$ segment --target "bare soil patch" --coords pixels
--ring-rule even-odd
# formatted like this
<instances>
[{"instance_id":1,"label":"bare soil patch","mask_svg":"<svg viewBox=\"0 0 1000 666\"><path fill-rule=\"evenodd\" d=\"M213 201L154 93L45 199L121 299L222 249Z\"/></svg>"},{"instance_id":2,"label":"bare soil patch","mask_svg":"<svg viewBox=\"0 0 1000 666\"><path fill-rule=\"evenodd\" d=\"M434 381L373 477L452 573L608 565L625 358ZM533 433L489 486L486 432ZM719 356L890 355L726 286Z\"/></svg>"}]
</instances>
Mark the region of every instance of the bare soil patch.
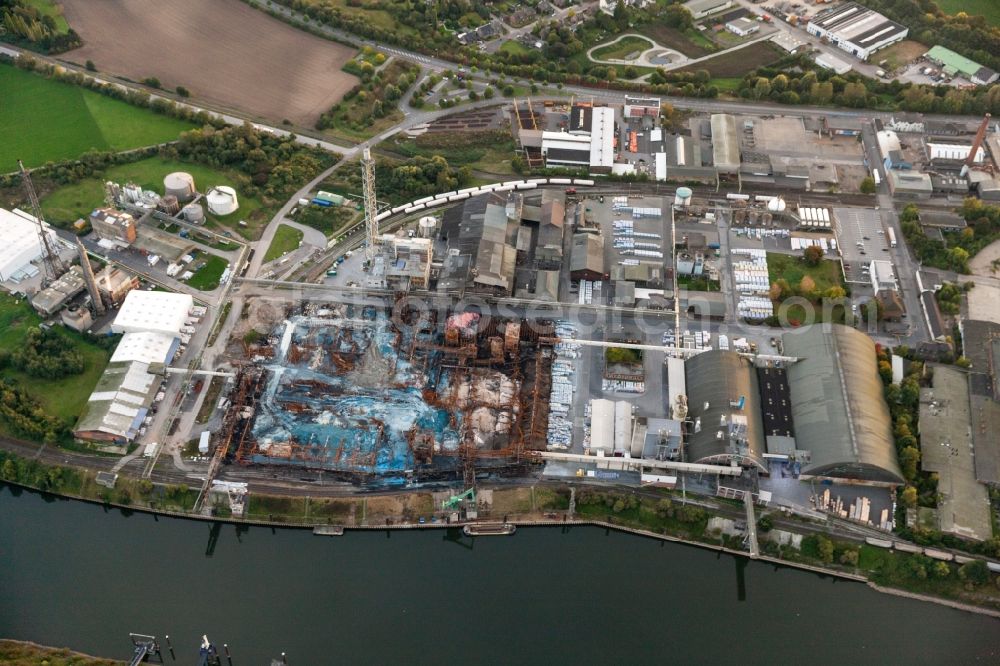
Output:
<instances>
[{"instance_id":1,"label":"bare soil patch","mask_svg":"<svg viewBox=\"0 0 1000 666\"><path fill-rule=\"evenodd\" d=\"M166 3L161 0L63 0L64 14L84 40L84 46L63 56L79 64L92 59L100 71L137 81L155 76L168 91L182 85L191 92L192 98L278 123L286 118L296 125L312 127L319 115L342 98L344 93L359 82L357 78L340 69L355 53L352 49L293 28L236 0L172 0Z\"/></svg>"},{"instance_id":2,"label":"bare soil patch","mask_svg":"<svg viewBox=\"0 0 1000 666\"><path fill-rule=\"evenodd\" d=\"M996 277L1000 271L995 270L994 262L1000 262L1000 239L992 243L981 250L969 261L969 269L972 274L988 277Z\"/></svg>"},{"instance_id":3,"label":"bare soil patch","mask_svg":"<svg viewBox=\"0 0 1000 666\"><path fill-rule=\"evenodd\" d=\"M910 40L904 40L879 52L877 58L872 59L878 62L888 59L887 68L891 70L897 69L917 60L928 51L928 47L918 42Z\"/></svg>"},{"instance_id":4,"label":"bare soil patch","mask_svg":"<svg viewBox=\"0 0 1000 666\"><path fill-rule=\"evenodd\" d=\"M745 47L729 50L711 58L682 68L678 71L695 71L703 69L708 71L712 77L724 78L729 77L741 77L756 68L772 64L781 58L783 53L768 42L764 41L751 44Z\"/></svg>"}]
</instances>

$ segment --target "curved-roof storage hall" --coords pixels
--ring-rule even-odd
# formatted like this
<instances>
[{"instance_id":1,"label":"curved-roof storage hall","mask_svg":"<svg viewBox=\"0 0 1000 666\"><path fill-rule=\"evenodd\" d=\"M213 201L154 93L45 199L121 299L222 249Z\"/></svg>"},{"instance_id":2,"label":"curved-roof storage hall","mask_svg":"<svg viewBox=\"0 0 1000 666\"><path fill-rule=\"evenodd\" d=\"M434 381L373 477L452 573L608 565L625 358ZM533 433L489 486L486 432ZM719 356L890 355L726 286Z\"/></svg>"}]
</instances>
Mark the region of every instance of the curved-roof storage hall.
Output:
<instances>
[{"instance_id":1,"label":"curved-roof storage hall","mask_svg":"<svg viewBox=\"0 0 1000 666\"><path fill-rule=\"evenodd\" d=\"M874 342L864 334L847 326L825 324L812 326L783 335L784 353L800 359L787 368L792 410L798 448L811 451L811 460L800 470L803 476L830 477L896 485L904 481L898 462L892 435L891 417L883 395L883 386L878 373Z\"/></svg>"},{"instance_id":2,"label":"curved-roof storage hall","mask_svg":"<svg viewBox=\"0 0 1000 666\"><path fill-rule=\"evenodd\" d=\"M768 471L764 457L765 441L759 398L757 375L751 362L734 352L714 350L696 355L686 361L686 379L690 421L686 461L695 463L722 464L734 461L742 465L755 465L762 471Z\"/></svg>"}]
</instances>

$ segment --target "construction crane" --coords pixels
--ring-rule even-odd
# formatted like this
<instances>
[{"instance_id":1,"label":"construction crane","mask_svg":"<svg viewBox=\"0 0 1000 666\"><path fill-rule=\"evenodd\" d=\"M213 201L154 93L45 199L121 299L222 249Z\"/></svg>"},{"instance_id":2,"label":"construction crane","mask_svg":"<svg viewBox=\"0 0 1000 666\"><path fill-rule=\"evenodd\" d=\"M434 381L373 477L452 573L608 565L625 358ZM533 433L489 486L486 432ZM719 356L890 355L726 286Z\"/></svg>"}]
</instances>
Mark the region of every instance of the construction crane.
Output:
<instances>
[{"instance_id":1,"label":"construction crane","mask_svg":"<svg viewBox=\"0 0 1000 666\"><path fill-rule=\"evenodd\" d=\"M448 499L442 501L442 510L450 510L458 507L464 499L470 498L475 503L475 488L470 488L459 495L453 495Z\"/></svg>"},{"instance_id":2,"label":"construction crane","mask_svg":"<svg viewBox=\"0 0 1000 666\"><path fill-rule=\"evenodd\" d=\"M366 259L369 263L374 260L378 239L378 223L377 219L378 213L375 188L375 165L369 148L365 148L363 152L362 165L364 203L365 211L366 239L365 251Z\"/></svg>"},{"instance_id":3,"label":"construction crane","mask_svg":"<svg viewBox=\"0 0 1000 666\"><path fill-rule=\"evenodd\" d=\"M991 113L986 113L983 118L972 145L961 171L961 175L964 176L973 168L983 168L981 167L976 167L976 155L981 148L986 134L991 117Z\"/></svg>"},{"instance_id":4,"label":"construction crane","mask_svg":"<svg viewBox=\"0 0 1000 666\"><path fill-rule=\"evenodd\" d=\"M39 201L29 174L25 168L22 161L18 159L18 164L22 181L32 209L32 213L38 226L38 230L42 252L43 265L47 276L51 279L55 279L65 272L66 268L56 253L53 252L49 239Z\"/></svg>"},{"instance_id":5,"label":"construction crane","mask_svg":"<svg viewBox=\"0 0 1000 666\"><path fill-rule=\"evenodd\" d=\"M147 663L155 659L157 663L163 663L161 651L156 638L157 637L133 633L129 635L133 645L133 655L129 663L132 666L138 666L143 663Z\"/></svg>"}]
</instances>

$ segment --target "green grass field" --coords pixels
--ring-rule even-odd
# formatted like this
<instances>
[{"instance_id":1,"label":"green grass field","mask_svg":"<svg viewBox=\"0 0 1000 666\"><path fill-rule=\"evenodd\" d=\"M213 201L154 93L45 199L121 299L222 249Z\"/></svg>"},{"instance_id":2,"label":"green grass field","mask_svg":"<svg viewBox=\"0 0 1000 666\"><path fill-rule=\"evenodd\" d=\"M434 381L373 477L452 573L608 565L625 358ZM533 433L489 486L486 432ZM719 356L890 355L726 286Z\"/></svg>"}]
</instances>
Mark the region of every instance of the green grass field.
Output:
<instances>
[{"instance_id":1,"label":"green grass field","mask_svg":"<svg viewBox=\"0 0 1000 666\"><path fill-rule=\"evenodd\" d=\"M742 78L714 78L710 80L709 85L713 85L723 92L734 92L739 89L739 87L742 82Z\"/></svg>"},{"instance_id":2,"label":"green grass field","mask_svg":"<svg viewBox=\"0 0 1000 666\"><path fill-rule=\"evenodd\" d=\"M6 65L0 65L0 144L0 172L15 171L19 158L30 168L50 162L74 159L89 150L124 150L174 140L180 133L193 127L190 123L154 113L79 87L55 81Z\"/></svg>"},{"instance_id":3,"label":"green grass field","mask_svg":"<svg viewBox=\"0 0 1000 666\"><path fill-rule=\"evenodd\" d=\"M530 53L532 50L520 42L515 40L510 40L505 42L500 48L499 51L509 53L509 54L518 56Z\"/></svg>"},{"instance_id":4,"label":"green grass field","mask_svg":"<svg viewBox=\"0 0 1000 666\"><path fill-rule=\"evenodd\" d=\"M5 368L0 373L3 377L14 380L42 405L47 412L71 425L76 421L112 353L86 341L81 335L57 325L56 330L76 343L76 348L84 357L85 369L83 373L54 380L34 378L12 368ZM26 301L18 302L12 297L3 293L0 297L0 348L11 350L21 344L29 329L37 326L42 320Z\"/></svg>"},{"instance_id":5,"label":"green grass field","mask_svg":"<svg viewBox=\"0 0 1000 666\"><path fill-rule=\"evenodd\" d=\"M269 262L281 256L298 248L303 238L303 232L295 228L288 225L280 225L277 229L274 237L264 257L264 262Z\"/></svg>"},{"instance_id":6,"label":"green grass field","mask_svg":"<svg viewBox=\"0 0 1000 666\"><path fill-rule=\"evenodd\" d=\"M831 260L823 260L816 267L807 266L801 257L777 253L767 253L769 280L773 285L779 279L785 279L793 290L797 290L802 279L807 275L814 279L816 293L824 293L832 287L844 287L839 262ZM831 310L828 317L825 313L820 300L815 301L811 313L807 312L805 307L797 303L788 305L786 315L789 323L796 325L810 322L810 317L814 317L816 322L831 319L836 323L842 323L845 313L843 306L838 305ZM779 303L775 302L777 314Z\"/></svg>"},{"instance_id":7,"label":"green grass field","mask_svg":"<svg viewBox=\"0 0 1000 666\"><path fill-rule=\"evenodd\" d=\"M653 47L655 45L645 38L634 36L626 36L611 44L596 49L590 56L595 60L621 60L633 54L639 53Z\"/></svg>"},{"instance_id":8,"label":"green grass field","mask_svg":"<svg viewBox=\"0 0 1000 666\"><path fill-rule=\"evenodd\" d=\"M203 266L197 270L187 283L189 286L202 291L211 291L219 286L219 280L222 274L228 266L228 262L224 259L215 255L210 255L206 260Z\"/></svg>"},{"instance_id":9,"label":"green grass field","mask_svg":"<svg viewBox=\"0 0 1000 666\"><path fill-rule=\"evenodd\" d=\"M783 277L793 288L797 287L805 275L809 275L815 282L817 291L825 291L832 287L843 285L839 263L832 260L821 261L818 266L812 267L805 264L801 257L778 253L767 253L769 279L772 284Z\"/></svg>"},{"instance_id":10,"label":"green grass field","mask_svg":"<svg viewBox=\"0 0 1000 666\"><path fill-rule=\"evenodd\" d=\"M989 24L995 26L1000 26L1000 3L996 0L935 0L935 2L941 10L950 15L954 15L963 12L971 16L984 16Z\"/></svg>"},{"instance_id":11,"label":"green grass field","mask_svg":"<svg viewBox=\"0 0 1000 666\"><path fill-rule=\"evenodd\" d=\"M239 197L239 209L231 215L219 218L208 213L207 227L227 226L236 231L256 237L269 218L260 201L242 194L241 180L237 174L193 163L165 160L159 157L153 157L129 164L117 165L106 170L101 178L88 179L61 187L42 198L41 203L46 219L55 226L67 227L80 218L86 218L94 208L102 205L104 200L103 181L110 180L121 183L132 181L147 189L163 192L163 176L174 171L185 171L192 175L199 190L203 192L216 185L228 185L236 189ZM245 220L249 226L244 228L237 225L238 220Z\"/></svg>"}]
</instances>

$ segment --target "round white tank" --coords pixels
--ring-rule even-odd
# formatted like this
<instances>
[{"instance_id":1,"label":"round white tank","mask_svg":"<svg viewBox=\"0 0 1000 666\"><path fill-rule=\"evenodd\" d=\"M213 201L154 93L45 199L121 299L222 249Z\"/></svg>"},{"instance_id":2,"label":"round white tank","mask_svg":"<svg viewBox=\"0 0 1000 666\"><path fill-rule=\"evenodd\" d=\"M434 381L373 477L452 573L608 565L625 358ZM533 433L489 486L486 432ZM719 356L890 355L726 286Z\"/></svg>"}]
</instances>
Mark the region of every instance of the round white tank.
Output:
<instances>
[{"instance_id":1,"label":"round white tank","mask_svg":"<svg viewBox=\"0 0 1000 666\"><path fill-rule=\"evenodd\" d=\"M193 176L185 172L175 172L167 175L164 179L164 185L165 195L173 195L177 197L178 201L183 202L190 201L193 197L196 191Z\"/></svg>"},{"instance_id":2,"label":"round white tank","mask_svg":"<svg viewBox=\"0 0 1000 666\"><path fill-rule=\"evenodd\" d=\"M679 187L676 192L674 203L677 206L690 206L693 194L691 189L687 187Z\"/></svg>"},{"instance_id":3,"label":"round white tank","mask_svg":"<svg viewBox=\"0 0 1000 666\"><path fill-rule=\"evenodd\" d=\"M194 224L198 224L203 222L205 218L204 210L200 204L187 204L182 210L182 214L185 219Z\"/></svg>"},{"instance_id":4,"label":"round white tank","mask_svg":"<svg viewBox=\"0 0 1000 666\"><path fill-rule=\"evenodd\" d=\"M237 195L235 190L228 186L216 186L209 191L206 196L206 200L209 212L213 214L221 216L228 215L236 211L239 207Z\"/></svg>"},{"instance_id":5,"label":"round white tank","mask_svg":"<svg viewBox=\"0 0 1000 666\"><path fill-rule=\"evenodd\" d=\"M767 202L767 209L772 212L781 212L785 210L786 204L782 198L777 197Z\"/></svg>"},{"instance_id":6,"label":"round white tank","mask_svg":"<svg viewBox=\"0 0 1000 666\"><path fill-rule=\"evenodd\" d=\"M420 218L418 224L420 236L424 238L428 238L432 236L437 224L437 219L433 216L427 216Z\"/></svg>"}]
</instances>

